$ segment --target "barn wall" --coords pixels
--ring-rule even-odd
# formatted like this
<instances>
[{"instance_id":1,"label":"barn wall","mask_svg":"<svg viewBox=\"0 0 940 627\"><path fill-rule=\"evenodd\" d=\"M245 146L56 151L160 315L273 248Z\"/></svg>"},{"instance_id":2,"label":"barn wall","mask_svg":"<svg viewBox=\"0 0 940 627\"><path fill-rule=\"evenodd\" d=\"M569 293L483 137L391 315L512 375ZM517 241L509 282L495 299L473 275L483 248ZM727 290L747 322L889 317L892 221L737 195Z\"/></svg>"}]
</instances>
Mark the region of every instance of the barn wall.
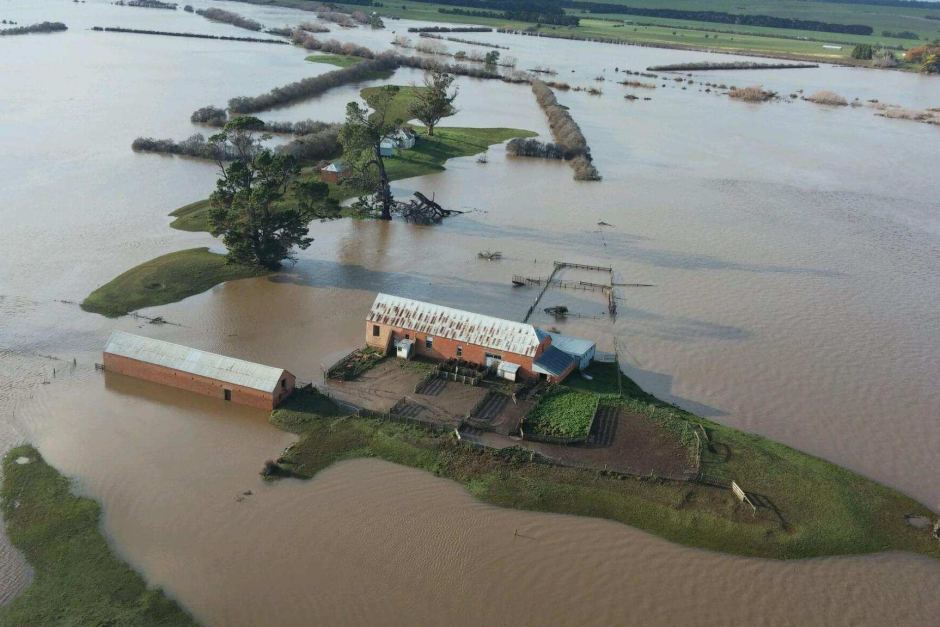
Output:
<instances>
[{"instance_id":1,"label":"barn wall","mask_svg":"<svg viewBox=\"0 0 940 627\"><path fill-rule=\"evenodd\" d=\"M407 338L415 341L415 355L437 360L457 359L457 346L462 347L461 360L481 365L485 365L485 352L501 355L504 360L521 365L517 375L521 378L538 378L537 374L532 371L533 358L509 352L490 349L474 344L469 344L433 335L432 349L425 348L425 341L427 334L415 332L411 330L367 322L366 327L366 337L367 345L382 351L387 351L392 342ZM379 336L373 335L373 325L379 326Z\"/></svg>"},{"instance_id":2,"label":"barn wall","mask_svg":"<svg viewBox=\"0 0 940 627\"><path fill-rule=\"evenodd\" d=\"M225 389L231 390L231 402L263 409L270 410L294 390L295 377L286 371L282 378L286 386L282 389L279 382L276 400L273 394L237 385L226 383L213 379L104 352L103 358L106 371L122 374L170 386L216 398L223 399Z\"/></svg>"}]
</instances>

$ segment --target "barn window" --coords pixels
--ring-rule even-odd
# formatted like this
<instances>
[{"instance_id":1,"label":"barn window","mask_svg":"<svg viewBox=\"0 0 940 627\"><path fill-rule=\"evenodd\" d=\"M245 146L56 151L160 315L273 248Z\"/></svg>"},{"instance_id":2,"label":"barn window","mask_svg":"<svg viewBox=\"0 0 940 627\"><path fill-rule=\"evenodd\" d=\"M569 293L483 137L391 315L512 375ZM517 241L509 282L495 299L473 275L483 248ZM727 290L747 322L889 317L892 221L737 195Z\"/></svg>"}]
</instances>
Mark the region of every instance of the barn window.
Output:
<instances>
[{"instance_id":1,"label":"barn window","mask_svg":"<svg viewBox=\"0 0 940 627\"><path fill-rule=\"evenodd\" d=\"M224 389L224 400L227 401L231 401L231 390L229 389Z\"/></svg>"},{"instance_id":2,"label":"barn window","mask_svg":"<svg viewBox=\"0 0 940 627\"><path fill-rule=\"evenodd\" d=\"M457 346L456 351L456 355L458 358L462 356L462 348L461 346Z\"/></svg>"},{"instance_id":3,"label":"barn window","mask_svg":"<svg viewBox=\"0 0 940 627\"><path fill-rule=\"evenodd\" d=\"M410 334L406 333L404 337L406 338L404 339L410 339Z\"/></svg>"},{"instance_id":4,"label":"barn window","mask_svg":"<svg viewBox=\"0 0 940 627\"><path fill-rule=\"evenodd\" d=\"M282 379L281 381L281 385L282 389L286 389L286 379Z\"/></svg>"},{"instance_id":5,"label":"barn window","mask_svg":"<svg viewBox=\"0 0 940 627\"><path fill-rule=\"evenodd\" d=\"M433 337L429 336L428 335L425 339L425 348L430 351L433 347Z\"/></svg>"},{"instance_id":6,"label":"barn window","mask_svg":"<svg viewBox=\"0 0 940 627\"><path fill-rule=\"evenodd\" d=\"M372 329L372 333L373 337L378 337L380 334L380 329L379 325L373 325Z\"/></svg>"}]
</instances>

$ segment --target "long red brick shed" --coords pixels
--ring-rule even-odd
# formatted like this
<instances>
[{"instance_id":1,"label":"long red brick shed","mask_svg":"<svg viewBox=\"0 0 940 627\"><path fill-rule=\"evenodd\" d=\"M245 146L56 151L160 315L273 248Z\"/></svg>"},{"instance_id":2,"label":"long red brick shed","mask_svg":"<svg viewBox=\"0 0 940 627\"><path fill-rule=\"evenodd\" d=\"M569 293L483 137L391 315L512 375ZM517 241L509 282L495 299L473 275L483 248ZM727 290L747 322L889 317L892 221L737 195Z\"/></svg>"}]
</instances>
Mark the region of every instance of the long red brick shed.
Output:
<instances>
[{"instance_id":1,"label":"long red brick shed","mask_svg":"<svg viewBox=\"0 0 940 627\"><path fill-rule=\"evenodd\" d=\"M105 371L122 374L245 405L271 410L293 392L296 381L294 375L286 370L200 350L173 343L114 330L102 355Z\"/></svg>"}]
</instances>

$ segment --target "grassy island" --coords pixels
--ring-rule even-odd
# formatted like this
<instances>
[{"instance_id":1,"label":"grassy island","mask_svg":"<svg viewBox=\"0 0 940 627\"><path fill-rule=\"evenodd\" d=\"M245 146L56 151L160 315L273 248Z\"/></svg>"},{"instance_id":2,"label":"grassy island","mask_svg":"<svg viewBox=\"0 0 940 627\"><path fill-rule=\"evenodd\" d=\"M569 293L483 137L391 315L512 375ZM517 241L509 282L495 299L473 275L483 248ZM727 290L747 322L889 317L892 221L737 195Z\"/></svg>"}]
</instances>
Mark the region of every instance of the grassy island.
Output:
<instances>
[{"instance_id":1,"label":"grassy island","mask_svg":"<svg viewBox=\"0 0 940 627\"><path fill-rule=\"evenodd\" d=\"M348 55L336 54L310 54L305 59L306 61L333 65L343 68L360 63L365 59L358 57Z\"/></svg>"},{"instance_id":2,"label":"grassy island","mask_svg":"<svg viewBox=\"0 0 940 627\"><path fill-rule=\"evenodd\" d=\"M208 248L203 247L184 250L161 256L130 269L91 293L81 304L82 309L110 317L125 315L138 309L176 302L205 291L218 284L227 281L265 275L268 271L259 268L228 263L224 255L210 252Z\"/></svg>"},{"instance_id":3,"label":"grassy island","mask_svg":"<svg viewBox=\"0 0 940 627\"><path fill-rule=\"evenodd\" d=\"M909 497L838 466L754 434L745 433L685 412L652 398L626 377L619 386L609 366L594 364L591 381L576 377L570 387L603 397L605 402L620 402L635 409L645 408L651 420L668 422L667 428L691 434L693 430L702 434L700 479L688 482L642 477L633 478L549 464L529 451L513 448L499 451L474 449L458 442L452 433L435 433L417 426L348 415L328 398L312 390L298 393L270 415L273 425L302 435L277 461L274 474L310 477L336 461L369 456L427 471L460 483L481 501L511 508L607 518L633 526L681 544L740 555L785 559L903 550L940 558L940 544L929 531L907 525L905 514L935 519L937 515ZM738 482L758 504L757 512L737 500L726 487L732 479Z\"/></svg>"},{"instance_id":4,"label":"grassy island","mask_svg":"<svg viewBox=\"0 0 940 627\"><path fill-rule=\"evenodd\" d=\"M35 578L29 587L9 604L0 608L0 625L70 625L185 626L197 624L176 602L168 598L161 590L148 588L143 578L126 564L115 557L100 531L100 507L94 500L73 495L68 480L47 464L32 446L19 446L6 454L3 466L3 514L7 533L12 543L21 550L35 571Z\"/></svg>"}]
</instances>

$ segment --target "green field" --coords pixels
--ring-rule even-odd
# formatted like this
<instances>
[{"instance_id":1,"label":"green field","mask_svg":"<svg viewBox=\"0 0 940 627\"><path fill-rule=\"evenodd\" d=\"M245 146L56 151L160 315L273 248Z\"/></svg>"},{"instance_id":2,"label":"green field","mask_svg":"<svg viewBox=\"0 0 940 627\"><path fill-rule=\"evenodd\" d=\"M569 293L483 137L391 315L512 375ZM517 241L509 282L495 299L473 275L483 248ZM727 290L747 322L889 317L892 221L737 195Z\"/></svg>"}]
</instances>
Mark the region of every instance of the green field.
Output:
<instances>
[{"instance_id":1,"label":"green field","mask_svg":"<svg viewBox=\"0 0 940 627\"><path fill-rule=\"evenodd\" d=\"M175 218L170 224L172 228L185 231L196 232L209 230L209 226L207 220L210 207L210 203L209 199L204 199L184 206L171 212L169 215Z\"/></svg>"},{"instance_id":2,"label":"green field","mask_svg":"<svg viewBox=\"0 0 940 627\"><path fill-rule=\"evenodd\" d=\"M34 579L28 588L7 605L0 607L0 625L103 625L132 627L163 626L187 626L196 624L189 615L159 589L149 589L140 575L114 555L100 531L101 508L94 500L74 495L68 480L47 464L32 446L20 446L6 453L3 466L3 515L9 540L20 550L35 571ZM27 459L28 463L17 463L18 459Z\"/></svg>"},{"instance_id":3,"label":"green field","mask_svg":"<svg viewBox=\"0 0 940 627\"><path fill-rule=\"evenodd\" d=\"M550 465L522 450L482 451L459 444L451 433L435 434L415 426L345 415L332 401L316 392L298 392L271 415L271 423L302 436L277 460L279 474L308 478L337 461L368 456L424 470L461 483L476 497L488 503L519 509L599 517L622 522L681 544L741 555L786 559L905 550L940 559L940 544L926 531L907 525L904 515L919 514L935 520L936 514L912 499L843 468L762 437L719 425L652 399L626 377L620 384L625 391L623 399L603 401L620 403L681 435L684 441L708 438L701 449L702 469L712 482L737 481L760 506L756 515L727 490L696 482L680 482L648 478L619 478L598 472ZM602 391L609 392L616 375L601 365L593 370L607 380Z\"/></svg>"},{"instance_id":4,"label":"green field","mask_svg":"<svg viewBox=\"0 0 940 627\"><path fill-rule=\"evenodd\" d=\"M213 253L204 247L179 251L161 256L130 269L91 293L81 304L82 309L110 317L125 315L138 309L176 302L205 291L220 283L243 278L261 276L269 272L263 269L228 263L224 255Z\"/></svg>"},{"instance_id":5,"label":"green field","mask_svg":"<svg viewBox=\"0 0 940 627\"><path fill-rule=\"evenodd\" d=\"M361 57L356 57L347 55L333 54L311 54L305 58L306 61L333 65L344 68L364 61Z\"/></svg>"},{"instance_id":6,"label":"green field","mask_svg":"<svg viewBox=\"0 0 940 627\"><path fill-rule=\"evenodd\" d=\"M531 29L553 36L581 39L599 38L638 44L719 51L827 61L849 62L852 47L857 43L906 48L940 37L940 21L925 19L924 15L940 15L940 5L936 10L789 0L757 0L744 3L736 0L668 0L664 2L649 0L605 0L609 3L646 8L719 11L735 14L756 14L844 24L865 24L875 29L871 36L792 29L774 28L623 14L591 14L568 10L582 18L580 27L562 27L509 20L445 14L437 10L445 5L411 2L386 3L377 9L381 15L444 23L467 23L524 30ZM884 31L895 33L909 31L918 35L919 41L882 35ZM823 49L823 44L843 45L841 50ZM294 0L276 0L277 4L298 6Z\"/></svg>"},{"instance_id":7,"label":"green field","mask_svg":"<svg viewBox=\"0 0 940 627\"><path fill-rule=\"evenodd\" d=\"M386 119L390 121L397 121L400 123L405 123L412 119L411 107L417 94L428 88L421 86L399 86L393 85L387 87L392 87L395 91L395 95L392 99L387 109ZM361 89L360 94L370 107L375 108L376 99L381 93L386 86L377 86ZM453 115L452 111L449 115Z\"/></svg>"}]
</instances>

